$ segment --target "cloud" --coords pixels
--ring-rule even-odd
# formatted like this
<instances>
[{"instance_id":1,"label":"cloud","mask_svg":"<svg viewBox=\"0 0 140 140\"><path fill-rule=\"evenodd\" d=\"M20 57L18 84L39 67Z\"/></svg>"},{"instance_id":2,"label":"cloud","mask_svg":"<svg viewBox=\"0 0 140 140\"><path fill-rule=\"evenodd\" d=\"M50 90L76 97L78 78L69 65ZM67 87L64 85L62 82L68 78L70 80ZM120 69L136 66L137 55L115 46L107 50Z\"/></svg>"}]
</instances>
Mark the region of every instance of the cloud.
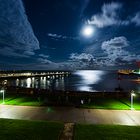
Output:
<instances>
[{"instance_id":1,"label":"cloud","mask_svg":"<svg viewBox=\"0 0 140 140\"><path fill-rule=\"evenodd\" d=\"M69 39L67 40L79 40L79 37L72 37L60 35L56 34L48 33L48 36L52 38L52 39L59 40L60 39L65 40Z\"/></svg>"},{"instance_id":2,"label":"cloud","mask_svg":"<svg viewBox=\"0 0 140 140\"><path fill-rule=\"evenodd\" d=\"M0 44L2 44L0 47L1 48L8 49L9 47L9 51L11 51L10 55L12 56L12 54L15 56L17 52L21 51L21 50L27 54L31 55L32 54L33 56L33 51L37 49L39 49L39 43L37 39L34 34L33 30L28 20L23 4L21 0L0 0L0 22ZM3 47L8 46L5 48ZM26 52L29 51L29 53ZM7 54L8 56L8 51ZM21 54L17 55L18 56ZM16 53L13 53L14 52ZM22 54L21 55L22 57Z\"/></svg>"},{"instance_id":3,"label":"cloud","mask_svg":"<svg viewBox=\"0 0 140 140\"><path fill-rule=\"evenodd\" d=\"M9 57L15 57L15 58L19 57L28 58L29 57L29 53L27 56L26 52L24 53L20 53L13 49L13 48L6 46L2 47L4 48L0 48L0 55L1 55Z\"/></svg>"},{"instance_id":4,"label":"cloud","mask_svg":"<svg viewBox=\"0 0 140 140\"><path fill-rule=\"evenodd\" d=\"M102 49L107 51L107 52L113 49L114 51L114 49L118 49L119 47L119 49L129 46L129 43L126 37L122 36L118 37L114 37L114 38L107 41L105 41L103 42L101 47Z\"/></svg>"},{"instance_id":5,"label":"cloud","mask_svg":"<svg viewBox=\"0 0 140 140\"><path fill-rule=\"evenodd\" d=\"M75 53L72 53L69 58L70 59L68 63L66 64L65 65L66 68L68 64L69 66L70 64L71 69L83 69L92 68L93 69L96 64L95 63L95 59L93 55L91 54L83 53L79 54Z\"/></svg>"},{"instance_id":6,"label":"cloud","mask_svg":"<svg viewBox=\"0 0 140 140\"><path fill-rule=\"evenodd\" d=\"M140 55L133 54L128 51L127 52L125 48L129 46L129 42L126 37L122 36L118 37L114 37L114 38L107 41L104 41L101 46L101 48L104 52L106 55L106 56L102 58L101 62L104 61L104 64L107 65L114 65L118 64L117 65L125 63L125 64L129 62L130 64L133 61L135 61L139 59L140 57Z\"/></svg>"},{"instance_id":7,"label":"cloud","mask_svg":"<svg viewBox=\"0 0 140 140\"><path fill-rule=\"evenodd\" d=\"M53 62L45 58L38 58L37 61L43 64L52 64Z\"/></svg>"},{"instance_id":8,"label":"cloud","mask_svg":"<svg viewBox=\"0 0 140 140\"><path fill-rule=\"evenodd\" d=\"M85 53L78 54L76 53L72 53L70 56L71 61L72 60L76 60L74 61L78 60L79 62L79 60L84 61L91 61L89 60L94 59L93 55Z\"/></svg>"},{"instance_id":9,"label":"cloud","mask_svg":"<svg viewBox=\"0 0 140 140\"><path fill-rule=\"evenodd\" d=\"M136 13L135 15L131 20L132 23L136 24L136 26L140 26L140 12Z\"/></svg>"},{"instance_id":10,"label":"cloud","mask_svg":"<svg viewBox=\"0 0 140 140\"><path fill-rule=\"evenodd\" d=\"M45 58L49 58L49 55L39 54L39 57Z\"/></svg>"},{"instance_id":11,"label":"cloud","mask_svg":"<svg viewBox=\"0 0 140 140\"><path fill-rule=\"evenodd\" d=\"M130 44L126 37L122 36L118 37L115 37L109 40L102 42L101 49L103 52L102 51L102 56L96 56L96 57L91 54L87 53L83 53L79 54L75 53L72 53L69 58L70 59L69 61L64 63L58 64L61 68L72 69L70 70L85 69L93 69L98 68L98 69L102 68L103 69L108 67L112 67L116 66L117 67L125 65L133 65L136 60L140 60L140 55L137 55L128 51L126 51L130 45Z\"/></svg>"},{"instance_id":12,"label":"cloud","mask_svg":"<svg viewBox=\"0 0 140 140\"><path fill-rule=\"evenodd\" d=\"M36 53L31 50L26 50L28 51L24 51L23 55L24 54L28 56L31 56L36 55L34 54Z\"/></svg>"},{"instance_id":13,"label":"cloud","mask_svg":"<svg viewBox=\"0 0 140 140\"><path fill-rule=\"evenodd\" d=\"M101 13L96 14L91 17L91 20L88 21L89 24L92 24L100 28L106 27L109 26L118 25L116 26L122 25L126 26L132 24L133 22L136 26L140 26L140 12L138 12L134 15L136 16L130 16L132 15L127 16L125 20L122 20L120 16L121 15L121 11L123 6L121 3L116 2L113 2L105 4L101 7Z\"/></svg>"},{"instance_id":14,"label":"cloud","mask_svg":"<svg viewBox=\"0 0 140 140\"><path fill-rule=\"evenodd\" d=\"M82 17L84 12L85 11L87 7L90 2L90 0L82 0L81 2L82 4L80 13L80 17Z\"/></svg>"},{"instance_id":15,"label":"cloud","mask_svg":"<svg viewBox=\"0 0 140 140\"><path fill-rule=\"evenodd\" d=\"M122 4L121 3L111 2L113 3L105 4L103 5L101 9L101 13L99 14L93 15L91 19L91 21L89 21L89 23L95 25L100 28L107 26L116 25L121 24L121 22L119 18L118 13L121 9L122 8Z\"/></svg>"},{"instance_id":16,"label":"cloud","mask_svg":"<svg viewBox=\"0 0 140 140\"><path fill-rule=\"evenodd\" d=\"M12 57L19 58L17 57L24 58L29 58L31 56L35 55L35 52L32 50L27 50L23 51L25 50L16 49L12 48L12 47L7 45L6 47L6 45L2 45L1 47L0 45L0 55L2 55L8 57Z\"/></svg>"},{"instance_id":17,"label":"cloud","mask_svg":"<svg viewBox=\"0 0 140 140\"><path fill-rule=\"evenodd\" d=\"M58 69L58 65L55 65L55 63L51 64L36 63L32 63L28 64L21 64L23 65L19 64L13 64L15 65L9 64L9 68L8 66L9 70L12 69L10 70L16 69L23 70L27 70L28 67L28 70L54 70Z\"/></svg>"},{"instance_id":18,"label":"cloud","mask_svg":"<svg viewBox=\"0 0 140 140\"><path fill-rule=\"evenodd\" d=\"M39 58L37 58L37 61L41 63L42 64L53 64L55 62L53 62L49 60L48 61L49 55L39 54Z\"/></svg>"},{"instance_id":19,"label":"cloud","mask_svg":"<svg viewBox=\"0 0 140 140\"><path fill-rule=\"evenodd\" d=\"M76 70L85 69L89 69L89 67L87 63L77 62L79 61L75 62L63 62L56 65L58 65L58 69L63 70Z\"/></svg>"}]
</instances>

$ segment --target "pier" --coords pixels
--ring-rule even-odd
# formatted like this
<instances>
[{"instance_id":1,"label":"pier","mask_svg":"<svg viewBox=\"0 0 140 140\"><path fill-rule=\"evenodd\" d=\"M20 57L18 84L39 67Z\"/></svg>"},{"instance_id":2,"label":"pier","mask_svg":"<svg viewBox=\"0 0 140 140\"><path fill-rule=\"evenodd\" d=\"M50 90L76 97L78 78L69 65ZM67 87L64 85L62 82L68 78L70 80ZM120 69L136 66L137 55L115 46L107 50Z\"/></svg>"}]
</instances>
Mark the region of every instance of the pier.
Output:
<instances>
[{"instance_id":1,"label":"pier","mask_svg":"<svg viewBox=\"0 0 140 140\"><path fill-rule=\"evenodd\" d=\"M23 71L21 72L17 71L15 72L0 72L0 78L10 78L25 77L42 77L47 76L48 78L51 77L66 76L67 76L71 73L66 71L49 72L50 71L44 72L29 72Z\"/></svg>"}]
</instances>

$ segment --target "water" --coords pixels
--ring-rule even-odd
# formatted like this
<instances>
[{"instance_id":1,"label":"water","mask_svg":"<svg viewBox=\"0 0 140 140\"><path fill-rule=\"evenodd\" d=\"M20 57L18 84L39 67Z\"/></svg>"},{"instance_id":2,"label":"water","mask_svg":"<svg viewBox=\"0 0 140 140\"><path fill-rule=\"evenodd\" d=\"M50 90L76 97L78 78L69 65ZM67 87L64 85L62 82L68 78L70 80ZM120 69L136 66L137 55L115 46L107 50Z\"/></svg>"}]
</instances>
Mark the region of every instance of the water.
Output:
<instances>
[{"instance_id":1,"label":"water","mask_svg":"<svg viewBox=\"0 0 140 140\"><path fill-rule=\"evenodd\" d=\"M28 88L37 88L55 90L61 90L80 91L87 91L91 92L98 91L115 91L116 88L122 89L125 91L136 90L140 90L140 84L133 82L132 79L137 79L138 77L138 75L123 75L121 76L121 80L118 80L118 75L116 71L110 71L92 70L83 70L79 71L76 71L74 72L70 75L65 77L61 76L57 77L58 78L52 77L34 77L30 78L14 79L7 79L7 84L11 86L16 86Z\"/></svg>"}]
</instances>

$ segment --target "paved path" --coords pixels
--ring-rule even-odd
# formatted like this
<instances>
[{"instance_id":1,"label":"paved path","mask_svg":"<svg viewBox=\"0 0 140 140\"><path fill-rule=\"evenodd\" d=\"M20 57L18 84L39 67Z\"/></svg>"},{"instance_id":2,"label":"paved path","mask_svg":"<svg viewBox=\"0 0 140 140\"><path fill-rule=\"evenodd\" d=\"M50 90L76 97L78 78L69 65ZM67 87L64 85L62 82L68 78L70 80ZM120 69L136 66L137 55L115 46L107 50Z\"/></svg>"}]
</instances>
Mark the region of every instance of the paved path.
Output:
<instances>
[{"instance_id":1,"label":"paved path","mask_svg":"<svg viewBox=\"0 0 140 140\"><path fill-rule=\"evenodd\" d=\"M64 126L64 128L60 136L59 140L73 140L73 133L74 127L74 123L65 123Z\"/></svg>"},{"instance_id":2,"label":"paved path","mask_svg":"<svg viewBox=\"0 0 140 140\"><path fill-rule=\"evenodd\" d=\"M92 109L83 109L71 107L40 107L22 106L18 106L4 105L0 105L0 118L18 119L31 120L40 120L57 121L79 123L84 123L103 124L112 124L131 125L140 125L140 111L122 110L112 110Z\"/></svg>"}]
</instances>

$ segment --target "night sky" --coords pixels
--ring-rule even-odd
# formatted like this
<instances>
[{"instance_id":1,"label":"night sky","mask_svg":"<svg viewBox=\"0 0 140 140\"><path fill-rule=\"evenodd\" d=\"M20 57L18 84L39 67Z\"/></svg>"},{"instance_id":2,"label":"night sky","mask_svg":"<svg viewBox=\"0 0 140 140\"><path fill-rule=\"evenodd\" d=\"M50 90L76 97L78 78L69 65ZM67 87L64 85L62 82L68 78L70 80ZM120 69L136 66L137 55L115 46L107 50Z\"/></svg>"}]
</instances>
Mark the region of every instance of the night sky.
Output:
<instances>
[{"instance_id":1,"label":"night sky","mask_svg":"<svg viewBox=\"0 0 140 140\"><path fill-rule=\"evenodd\" d=\"M108 69L131 68L136 66L136 61L140 60L140 0L113 0L115 1L107 0L22 0L0 0L0 63L1 69L24 69L61 70L90 69ZM87 37L82 34L82 29L88 25L93 26L94 31L91 37Z\"/></svg>"}]
</instances>

